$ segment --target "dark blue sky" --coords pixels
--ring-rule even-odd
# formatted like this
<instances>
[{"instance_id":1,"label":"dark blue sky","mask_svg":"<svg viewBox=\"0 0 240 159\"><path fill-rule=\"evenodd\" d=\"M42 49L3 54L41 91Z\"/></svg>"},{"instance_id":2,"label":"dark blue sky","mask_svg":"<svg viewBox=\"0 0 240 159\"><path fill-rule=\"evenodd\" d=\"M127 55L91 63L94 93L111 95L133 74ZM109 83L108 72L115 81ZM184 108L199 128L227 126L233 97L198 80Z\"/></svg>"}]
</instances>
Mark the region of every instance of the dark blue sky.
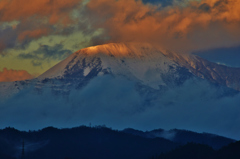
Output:
<instances>
[{"instance_id":1,"label":"dark blue sky","mask_svg":"<svg viewBox=\"0 0 240 159\"><path fill-rule=\"evenodd\" d=\"M173 0L142 0L143 2L143 3L147 4L145 3L157 4L161 4L163 8L164 7L165 7L173 4Z\"/></svg>"},{"instance_id":2,"label":"dark blue sky","mask_svg":"<svg viewBox=\"0 0 240 159\"><path fill-rule=\"evenodd\" d=\"M240 46L236 46L238 47L225 48L221 48L213 49L202 51L194 52L194 54L196 54L201 57L213 62L222 64L233 67L240 67Z\"/></svg>"}]
</instances>

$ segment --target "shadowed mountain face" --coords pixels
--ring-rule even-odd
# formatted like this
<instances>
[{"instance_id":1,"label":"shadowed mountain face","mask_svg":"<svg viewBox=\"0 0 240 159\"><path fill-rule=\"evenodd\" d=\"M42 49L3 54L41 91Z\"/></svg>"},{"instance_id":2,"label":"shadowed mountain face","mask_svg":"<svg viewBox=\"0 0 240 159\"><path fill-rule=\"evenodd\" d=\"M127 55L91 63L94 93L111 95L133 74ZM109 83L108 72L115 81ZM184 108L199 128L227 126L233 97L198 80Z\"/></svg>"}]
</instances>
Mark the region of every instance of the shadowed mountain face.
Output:
<instances>
[{"instance_id":1,"label":"shadowed mountain face","mask_svg":"<svg viewBox=\"0 0 240 159\"><path fill-rule=\"evenodd\" d=\"M0 83L0 95L3 100L0 100L0 127L13 126L21 130L38 129L48 126L65 127L72 127L83 124L93 123L97 125L105 124L114 128L119 129L130 127L143 130L149 130L158 127L162 127L166 129L178 128L191 130L199 132L210 132L238 139L240 131L239 105L240 97L238 90L239 81L238 76L239 69L226 67L209 62L196 56L188 55L182 55L168 51L163 49L155 48L147 44L133 44L113 43L83 49L76 52L35 79L26 81L20 81L5 83Z\"/></svg>"},{"instance_id":2,"label":"shadowed mountain face","mask_svg":"<svg viewBox=\"0 0 240 159\"><path fill-rule=\"evenodd\" d=\"M123 159L121 158L130 159L148 159L153 156L168 152L176 148L181 145L185 145L185 143L178 142L155 136L150 138L132 134L126 133L126 130L122 131L118 131L107 128L103 126L91 127L82 126L70 129L58 129L50 127L37 131L24 132L11 128L0 130L0 158L3 159L18 158L33 159L46 159L57 158L61 159L68 158L74 159L83 158L93 159L95 158L102 159L110 158ZM233 140L218 136L217 140L215 140L217 136L213 135L210 137L209 135L208 139L213 139L211 144L218 144L222 146L226 146L230 143L236 142ZM189 136L187 141L191 142L195 141L194 132L181 131L181 133ZM206 140L206 135L202 134L198 134L198 141L193 143L201 143L201 139ZM160 132L161 129L145 132L145 134ZM209 147L212 152L211 145L207 144L204 147ZM179 129L174 131L180 131ZM195 150L195 147L191 148Z\"/></svg>"},{"instance_id":3,"label":"shadowed mountain face","mask_svg":"<svg viewBox=\"0 0 240 159\"><path fill-rule=\"evenodd\" d=\"M206 145L199 144L189 143L183 146L181 146L169 152L161 154L161 155L153 157L153 159L179 159L177 158L191 159L195 158L202 159L230 159L228 158L234 159L238 159L240 156L239 147L240 149L240 143L238 140L238 142L230 144L217 151L215 151L210 147Z\"/></svg>"}]
</instances>

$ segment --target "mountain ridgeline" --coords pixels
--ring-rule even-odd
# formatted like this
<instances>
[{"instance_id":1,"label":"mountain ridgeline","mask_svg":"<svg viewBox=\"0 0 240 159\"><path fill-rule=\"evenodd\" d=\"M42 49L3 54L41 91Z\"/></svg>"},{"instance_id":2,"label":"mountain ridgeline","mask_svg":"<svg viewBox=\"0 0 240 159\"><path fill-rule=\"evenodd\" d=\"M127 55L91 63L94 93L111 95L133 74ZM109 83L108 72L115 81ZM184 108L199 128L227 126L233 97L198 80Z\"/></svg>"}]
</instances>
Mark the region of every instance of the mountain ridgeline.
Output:
<instances>
[{"instance_id":1,"label":"mountain ridgeline","mask_svg":"<svg viewBox=\"0 0 240 159\"><path fill-rule=\"evenodd\" d=\"M143 132L131 129L126 129L122 131L113 130L104 126L100 126L90 127L82 126L69 129L59 129L52 127L48 127L41 130L25 132L26 131L19 131L13 128L6 128L0 131L0 159L16 159L20 158L29 159L50 159L54 158L59 159L96 159L94 158L103 159L111 158L120 159L124 158L127 159L149 159L153 157L157 157L164 156L165 158L174 152L179 152L181 149L181 154L194 156L198 154L190 154L195 151L202 150L201 156L212 155L217 155L223 153L228 153L233 152L232 156L236 155L235 148L240 145L235 140L211 134L203 134L182 130L170 130L175 132L175 135L168 139L166 137L166 133L173 133L160 129L151 131ZM165 138L159 136L165 134ZM188 146L190 142L194 146ZM135 132L141 132L141 135L140 135Z\"/></svg>"}]
</instances>

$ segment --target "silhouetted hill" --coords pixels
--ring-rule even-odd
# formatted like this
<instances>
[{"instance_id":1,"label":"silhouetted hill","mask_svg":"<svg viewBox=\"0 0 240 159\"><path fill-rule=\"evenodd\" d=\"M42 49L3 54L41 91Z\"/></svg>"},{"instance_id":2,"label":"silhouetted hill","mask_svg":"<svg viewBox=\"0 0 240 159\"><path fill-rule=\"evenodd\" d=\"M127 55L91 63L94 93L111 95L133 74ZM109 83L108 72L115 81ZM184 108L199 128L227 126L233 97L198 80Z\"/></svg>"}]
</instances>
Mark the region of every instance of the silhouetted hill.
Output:
<instances>
[{"instance_id":1,"label":"silhouetted hill","mask_svg":"<svg viewBox=\"0 0 240 159\"><path fill-rule=\"evenodd\" d=\"M76 159L95 158L101 159L112 158L116 159L129 158L133 159L136 158L141 159L149 158L153 154L169 151L179 145L178 144L162 138L151 139L124 133L104 127L97 127L91 128L82 126L77 128L67 129L59 129L51 127L46 128L39 131L27 132L23 132L16 130L12 128L8 128L0 131L1 144L0 157L2 159L12 157L20 158L22 154L22 143L24 140L24 144L25 154L24 152L25 159L50 159L55 158L59 159L68 158Z\"/></svg>"},{"instance_id":2,"label":"silhouetted hill","mask_svg":"<svg viewBox=\"0 0 240 159\"><path fill-rule=\"evenodd\" d=\"M183 144L181 145L186 144L190 142L202 144L207 145L215 149L219 149L231 143L235 142L235 140L220 136L212 134L206 133L199 133L186 130L173 129L168 131L161 129L156 129L151 131L147 131L145 132L128 128L129 129L124 129L123 132L139 136L149 138L154 138L159 137L167 139L172 141L176 143Z\"/></svg>"},{"instance_id":3,"label":"silhouetted hill","mask_svg":"<svg viewBox=\"0 0 240 159\"><path fill-rule=\"evenodd\" d=\"M211 147L206 145L198 144L189 144L179 147L179 146L184 144L180 142L174 142L159 136L144 136L144 134L151 133L132 129L126 129L122 131L113 130L104 126L90 127L83 126L69 129L59 129L52 127L48 127L38 131L31 131L27 132L23 131L19 131L13 128L7 128L0 131L0 159L16 159L24 157L24 159L96 159L139 159L148 159L152 156L163 156L170 159L178 155L184 157L184 159L193 158L199 153L199 157L215 154L216 151ZM234 143L217 151L220 154L227 154L233 152L239 148L239 143ZM150 131L152 134L163 131L161 128L156 130ZM211 140L213 142L224 144L220 142L223 137L218 140ZM205 140L204 133L201 137ZM190 135L195 132L188 132ZM201 134L199 134L199 139L200 141ZM187 132L188 131L182 131L182 133Z\"/></svg>"},{"instance_id":4,"label":"silhouetted hill","mask_svg":"<svg viewBox=\"0 0 240 159\"><path fill-rule=\"evenodd\" d=\"M177 148L176 149L166 153L162 153L160 156L156 157L151 157L154 159L239 159L240 157L240 141L237 142L233 143L232 143L227 146L226 146L219 150L215 150L210 147L206 145L191 143L189 143L183 146L181 146Z\"/></svg>"},{"instance_id":5,"label":"silhouetted hill","mask_svg":"<svg viewBox=\"0 0 240 159\"><path fill-rule=\"evenodd\" d=\"M158 157L155 158L159 159L210 159L215 153L215 151L210 147L206 145L191 143L189 143L176 149L172 151L165 154L162 154Z\"/></svg>"},{"instance_id":6,"label":"silhouetted hill","mask_svg":"<svg viewBox=\"0 0 240 159\"><path fill-rule=\"evenodd\" d=\"M218 154L213 158L216 159L239 159L240 157L240 141L237 142L229 144L231 145L226 146L219 150Z\"/></svg>"}]
</instances>

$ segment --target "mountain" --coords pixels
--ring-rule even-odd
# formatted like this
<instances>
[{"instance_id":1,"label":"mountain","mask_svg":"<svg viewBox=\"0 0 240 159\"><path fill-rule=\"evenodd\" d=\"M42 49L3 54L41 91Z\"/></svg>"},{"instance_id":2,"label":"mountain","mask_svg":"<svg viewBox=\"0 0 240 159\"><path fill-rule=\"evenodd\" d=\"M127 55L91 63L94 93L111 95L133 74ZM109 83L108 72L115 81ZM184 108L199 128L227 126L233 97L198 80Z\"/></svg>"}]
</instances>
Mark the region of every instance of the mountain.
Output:
<instances>
[{"instance_id":1,"label":"mountain","mask_svg":"<svg viewBox=\"0 0 240 159\"><path fill-rule=\"evenodd\" d=\"M17 130L13 128L6 128L0 131L0 159L20 158L22 157L26 159L30 158L39 159L46 158L44 159L57 158L61 159L68 158L74 159L77 158L88 158L90 159L97 158L101 159L106 158L126 159L130 158L143 159L147 159L153 156L159 155L162 153L168 152L184 144L168 140L161 137L147 138L132 134L126 133L122 131L113 130L109 128L102 126L90 127L82 126L69 129L59 129L52 127L48 127L41 130L25 132ZM235 141L221 136L215 144L222 144L222 146L227 146L226 140L231 144ZM203 139L205 138L204 134L199 134L199 139ZM203 146L208 147L210 147L206 145Z\"/></svg>"},{"instance_id":2,"label":"mountain","mask_svg":"<svg viewBox=\"0 0 240 159\"><path fill-rule=\"evenodd\" d=\"M74 53L35 79L31 80L0 83L0 117L0 127L13 126L21 130L38 129L48 126L65 127L72 127L82 124L87 124L92 123L96 125L106 124L117 129L122 129L126 127L131 127L143 130L149 130L158 127L162 127L166 129L178 128L200 132L208 132L238 139L240 131L238 113L240 110L239 104L240 99L239 90L239 68L232 68L210 62L194 55L190 55L172 52L161 48L154 47L149 44L129 43L111 43L109 44L95 46L82 49Z\"/></svg>"},{"instance_id":3,"label":"mountain","mask_svg":"<svg viewBox=\"0 0 240 159\"><path fill-rule=\"evenodd\" d=\"M188 70L178 65L163 54L158 50L154 48L149 45L125 44L121 43L117 44L109 44L91 47L84 49L80 50L73 54L38 77L40 79L44 81L55 79L62 81L70 85L74 83L76 88L80 88L88 84L90 80L94 78L94 77L108 75L115 77L122 77L135 82L140 85L151 89L158 90L161 88L181 84L192 75Z\"/></svg>"},{"instance_id":4,"label":"mountain","mask_svg":"<svg viewBox=\"0 0 240 159\"><path fill-rule=\"evenodd\" d=\"M240 68L232 68L225 66L216 64L203 59L195 55L190 55L178 54L167 50L156 48L148 44L130 43L109 43L111 44L99 45L79 50L67 58L45 72L36 79L32 80L33 82L26 81L5 83L0 83L0 96L8 97L16 93L26 87L25 85L29 85L35 82L35 88L40 91L42 87L51 87L53 91L62 93L67 95L72 88L78 89L87 85L93 78L106 75L110 75L116 77L122 77L135 82L140 86L139 91L148 88L148 91L165 90L182 84L187 80L194 77L206 80L221 86L226 86L232 89L240 90L239 82L240 78Z\"/></svg>"},{"instance_id":5,"label":"mountain","mask_svg":"<svg viewBox=\"0 0 240 159\"><path fill-rule=\"evenodd\" d=\"M156 89L164 87L170 87L173 85L179 85L192 76L196 76L210 81L217 84L222 85L238 90L240 90L239 84L240 76L240 68L232 68L225 66L216 64L203 59L195 55L187 55L174 53L167 50L156 48L148 44L120 43L109 43L111 44L100 45L87 48L78 51L73 54L38 77L40 79L50 79L55 78L60 79L64 79L68 78L78 80L79 83L87 83L87 79L106 74L111 74L117 76L123 76L128 78L128 79L137 81L142 84L150 87Z\"/></svg>"},{"instance_id":6,"label":"mountain","mask_svg":"<svg viewBox=\"0 0 240 159\"><path fill-rule=\"evenodd\" d=\"M144 85L157 89L162 86L169 86L172 84L177 85L182 83L193 75L205 79L209 80L214 83L227 86L234 89L239 90L240 72L240 68L232 68L207 61L195 55L187 55L174 53L167 50L156 48L148 44L111 43L109 44L95 46L80 50L76 52L38 77L41 79L49 79L55 78L59 79L70 78L77 78L85 81L84 79L106 74L120 75L139 82Z\"/></svg>"},{"instance_id":7,"label":"mountain","mask_svg":"<svg viewBox=\"0 0 240 159\"><path fill-rule=\"evenodd\" d=\"M234 159L238 159L240 156L239 150L240 146L240 142L238 141L239 142L232 143L224 147L219 150L215 151L210 147L206 145L193 143L189 143L185 145L179 147L171 151L166 153L162 153L161 155L153 157L153 159L176 159L180 158L189 159L195 158L200 159L230 159L228 158Z\"/></svg>"},{"instance_id":8,"label":"mountain","mask_svg":"<svg viewBox=\"0 0 240 159\"><path fill-rule=\"evenodd\" d=\"M45 72L36 79L29 81L4 82L0 83L0 96L3 98L7 98L14 94L15 94L27 86L35 82L35 88L41 88L47 85L55 90L65 93L69 92L73 85L76 89L86 85L94 77L106 75L119 76L132 80L145 87L148 87L156 90L168 88L179 85L183 83L190 78L195 77L206 79L212 83L217 84L238 90L240 90L239 82L240 78L240 68L232 68L225 66L216 64L203 59L195 55L187 55L174 53L167 50L156 48L148 44L122 43L109 43L111 44L99 45L79 50L67 58Z\"/></svg>"},{"instance_id":9,"label":"mountain","mask_svg":"<svg viewBox=\"0 0 240 159\"><path fill-rule=\"evenodd\" d=\"M184 130L175 129L169 130L168 131L163 129L157 129L150 131L145 131L145 132L128 128L129 129L124 129L123 132L147 138L154 138L158 137L167 139L173 142L182 144L183 145L187 144L188 143L197 143L210 146L211 147L214 149L219 149L231 143L235 142L235 140L232 140L227 138L212 134L206 133L200 133Z\"/></svg>"}]
</instances>

